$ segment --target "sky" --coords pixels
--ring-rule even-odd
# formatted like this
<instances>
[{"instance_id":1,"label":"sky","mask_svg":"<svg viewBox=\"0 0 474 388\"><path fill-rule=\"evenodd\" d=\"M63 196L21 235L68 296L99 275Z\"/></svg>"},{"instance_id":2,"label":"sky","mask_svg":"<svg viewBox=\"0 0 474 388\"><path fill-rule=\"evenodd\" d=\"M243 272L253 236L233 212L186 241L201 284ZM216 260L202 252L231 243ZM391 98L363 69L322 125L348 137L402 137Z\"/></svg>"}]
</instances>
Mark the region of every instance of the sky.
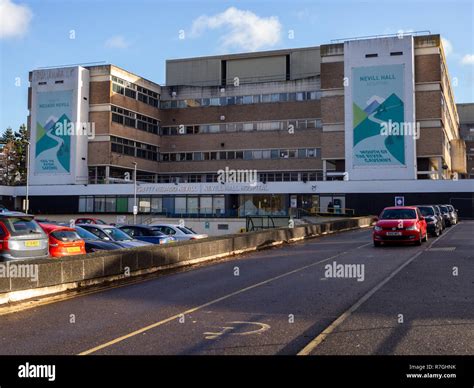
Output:
<instances>
[{"instance_id":1,"label":"sky","mask_svg":"<svg viewBox=\"0 0 474 388\"><path fill-rule=\"evenodd\" d=\"M456 102L474 102L474 4L471 0L459 1L392 0L363 1L266 1L235 1L215 0L201 1L101 0L91 1L69 0L38 0L32 1L0 0L0 134L8 127L17 128L25 122L28 114L27 105L28 72L38 68L74 64L111 63L160 84L165 84L165 59L298 47L315 46L337 39L415 31L428 31L442 35Z\"/></svg>"}]
</instances>

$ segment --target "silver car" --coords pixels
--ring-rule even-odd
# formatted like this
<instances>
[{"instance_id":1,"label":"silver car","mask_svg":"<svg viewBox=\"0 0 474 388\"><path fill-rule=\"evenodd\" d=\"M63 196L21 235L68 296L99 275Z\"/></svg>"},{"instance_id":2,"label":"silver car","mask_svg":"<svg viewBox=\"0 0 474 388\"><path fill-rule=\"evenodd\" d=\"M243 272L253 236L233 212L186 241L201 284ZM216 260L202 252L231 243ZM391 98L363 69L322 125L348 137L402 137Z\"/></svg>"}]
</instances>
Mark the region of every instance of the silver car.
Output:
<instances>
[{"instance_id":1,"label":"silver car","mask_svg":"<svg viewBox=\"0 0 474 388\"><path fill-rule=\"evenodd\" d=\"M95 224L76 224L79 226L95 235L101 239L107 241L112 241L124 248L147 246L154 245L151 243L137 240L133 238L129 235L123 231L111 225Z\"/></svg>"},{"instance_id":2,"label":"silver car","mask_svg":"<svg viewBox=\"0 0 474 388\"><path fill-rule=\"evenodd\" d=\"M23 259L28 259L47 258L49 255L49 240L47 235L34 219L33 215L28 215L18 212L0 212L0 261L9 261Z\"/></svg>"},{"instance_id":3,"label":"silver car","mask_svg":"<svg viewBox=\"0 0 474 388\"><path fill-rule=\"evenodd\" d=\"M169 224L152 224L153 227L157 229L161 232L165 234L173 237L180 241L187 240L193 240L205 238L209 236L206 234L199 234L187 227L181 225Z\"/></svg>"}]
</instances>

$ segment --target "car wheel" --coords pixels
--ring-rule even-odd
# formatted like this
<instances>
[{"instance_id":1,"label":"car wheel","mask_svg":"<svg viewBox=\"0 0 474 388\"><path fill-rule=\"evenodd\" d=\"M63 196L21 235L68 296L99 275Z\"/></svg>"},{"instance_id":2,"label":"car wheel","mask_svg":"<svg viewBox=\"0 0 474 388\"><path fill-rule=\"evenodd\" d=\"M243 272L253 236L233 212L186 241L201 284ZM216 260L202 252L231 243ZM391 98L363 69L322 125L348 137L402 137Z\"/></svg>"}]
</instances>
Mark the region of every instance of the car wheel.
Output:
<instances>
[{"instance_id":1,"label":"car wheel","mask_svg":"<svg viewBox=\"0 0 474 388\"><path fill-rule=\"evenodd\" d=\"M418 246L420 246L422 243L422 237L420 232L419 238L415 241L415 245Z\"/></svg>"},{"instance_id":2,"label":"car wheel","mask_svg":"<svg viewBox=\"0 0 474 388\"><path fill-rule=\"evenodd\" d=\"M381 242L377 241L374 240L373 243L374 247L380 247L381 246Z\"/></svg>"}]
</instances>

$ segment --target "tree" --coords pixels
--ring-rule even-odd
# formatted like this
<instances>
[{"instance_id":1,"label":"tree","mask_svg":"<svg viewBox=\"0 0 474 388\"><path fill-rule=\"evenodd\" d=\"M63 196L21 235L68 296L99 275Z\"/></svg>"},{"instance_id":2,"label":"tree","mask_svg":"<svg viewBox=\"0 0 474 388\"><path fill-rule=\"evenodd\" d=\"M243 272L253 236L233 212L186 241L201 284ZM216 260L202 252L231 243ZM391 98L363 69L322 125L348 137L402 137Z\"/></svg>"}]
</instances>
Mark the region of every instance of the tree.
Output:
<instances>
[{"instance_id":1,"label":"tree","mask_svg":"<svg viewBox=\"0 0 474 388\"><path fill-rule=\"evenodd\" d=\"M0 184L7 185L14 185L23 184L26 180L26 174L27 168L26 164L28 143L29 135L26 127L23 123L17 132L14 132L9 126L0 138Z\"/></svg>"}]
</instances>

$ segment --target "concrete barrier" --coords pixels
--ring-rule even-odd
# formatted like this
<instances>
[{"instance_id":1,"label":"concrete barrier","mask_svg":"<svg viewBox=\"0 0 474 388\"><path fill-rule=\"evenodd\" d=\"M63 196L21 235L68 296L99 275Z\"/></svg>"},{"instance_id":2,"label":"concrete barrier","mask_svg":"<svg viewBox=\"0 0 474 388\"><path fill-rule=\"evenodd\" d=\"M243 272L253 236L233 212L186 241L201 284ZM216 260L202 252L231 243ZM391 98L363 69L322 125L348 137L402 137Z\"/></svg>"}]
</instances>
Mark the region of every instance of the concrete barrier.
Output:
<instances>
[{"instance_id":1,"label":"concrete barrier","mask_svg":"<svg viewBox=\"0 0 474 388\"><path fill-rule=\"evenodd\" d=\"M374 220L370 217L355 217L315 224L286 228L269 229L261 231L212 237L201 240L186 241L170 244L91 253L92 254L65 257L61 259L34 260L0 263L0 305L60 293L66 291L119 281L164 270L177 268L283 244L327 234L370 226Z\"/></svg>"}]
</instances>

